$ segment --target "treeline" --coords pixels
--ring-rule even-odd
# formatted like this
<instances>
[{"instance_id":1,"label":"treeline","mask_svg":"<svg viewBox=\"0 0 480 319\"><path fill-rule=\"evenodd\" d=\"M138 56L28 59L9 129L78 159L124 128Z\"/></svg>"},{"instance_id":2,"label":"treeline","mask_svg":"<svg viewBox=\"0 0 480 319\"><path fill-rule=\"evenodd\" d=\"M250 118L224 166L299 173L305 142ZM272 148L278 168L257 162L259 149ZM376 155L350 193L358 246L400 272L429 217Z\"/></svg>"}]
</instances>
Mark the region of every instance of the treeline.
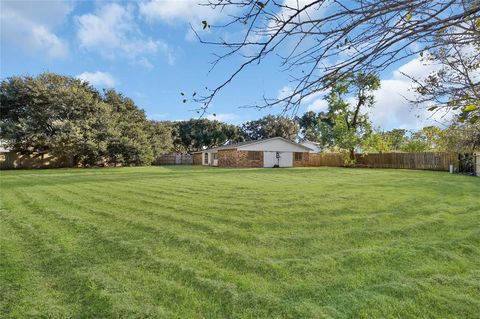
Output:
<instances>
[{"instance_id":1,"label":"treeline","mask_svg":"<svg viewBox=\"0 0 480 319\"><path fill-rule=\"evenodd\" d=\"M44 73L36 77L13 77L3 81L0 88L1 118L1 140L8 147L23 154L49 154L60 157L72 157L75 163L81 165L97 165L101 160L124 165L139 165L151 163L155 157L171 148L171 129L167 126L147 120L144 111L138 108L132 100L113 90L99 92L87 83L75 78L48 73Z\"/></svg>"},{"instance_id":2,"label":"treeline","mask_svg":"<svg viewBox=\"0 0 480 319\"><path fill-rule=\"evenodd\" d=\"M469 126L457 124L445 130L434 127L427 127L417 132L396 129L384 132L372 129L366 120L363 126L352 133L347 129L332 115L340 112L320 113L308 112L293 119L276 115L269 115L237 126L203 118L172 122L168 121L159 122L147 119L145 113L130 99L112 89L100 92L87 83L71 77L48 73L35 77L23 76L13 77L2 81L0 87L0 140L5 146L23 154L50 154L55 156L73 158L75 164L85 166L107 163L117 165L148 165L162 154L176 152L185 153L197 151L205 147L214 147L230 142L236 142L281 136L291 140L307 139L318 143L322 149L333 151L345 150L354 147L359 151L374 152L403 151L407 152L444 151L480 147L480 137L478 124Z\"/></svg>"},{"instance_id":3,"label":"treeline","mask_svg":"<svg viewBox=\"0 0 480 319\"><path fill-rule=\"evenodd\" d=\"M148 165L162 154L174 152L191 152L200 149L204 146L211 147L223 144L227 141L241 141L245 139L239 128L233 125L205 119L197 119L175 122L160 122L147 119L145 112L136 105L131 99L112 89L100 92L87 83L76 78L49 73L44 73L35 77L27 76L16 76L3 80L0 85L0 139L2 146L24 154L49 154L54 156L72 158L76 165L88 166L104 164L125 165Z\"/></svg>"},{"instance_id":4,"label":"treeline","mask_svg":"<svg viewBox=\"0 0 480 319\"><path fill-rule=\"evenodd\" d=\"M352 143L357 152L427 152L431 151L440 152L471 152L480 149L480 123L468 123L454 122L449 126L442 129L436 126L428 126L416 131L403 129L394 129L385 131L378 129L373 129L367 118L364 124L363 130L359 130L350 135L348 130L344 130L338 129L339 125L332 125L330 117L326 113L309 111L296 119L300 126L300 135L305 139L317 142L324 151L338 152L344 149L339 145Z\"/></svg>"}]
</instances>

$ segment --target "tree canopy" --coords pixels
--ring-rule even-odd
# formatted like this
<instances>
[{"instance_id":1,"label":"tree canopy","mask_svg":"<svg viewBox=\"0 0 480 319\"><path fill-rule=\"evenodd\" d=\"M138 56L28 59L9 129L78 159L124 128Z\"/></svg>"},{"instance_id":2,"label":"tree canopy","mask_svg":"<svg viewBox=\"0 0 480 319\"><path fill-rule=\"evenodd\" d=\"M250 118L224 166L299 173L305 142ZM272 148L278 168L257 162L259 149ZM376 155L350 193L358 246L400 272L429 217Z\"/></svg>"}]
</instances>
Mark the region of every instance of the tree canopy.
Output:
<instances>
[{"instance_id":1,"label":"tree canopy","mask_svg":"<svg viewBox=\"0 0 480 319\"><path fill-rule=\"evenodd\" d=\"M267 115L257 120L249 121L242 125L242 130L247 140L255 140L276 137L282 137L290 140L294 140L297 138L299 130L299 126L295 120L283 116L277 115Z\"/></svg>"},{"instance_id":2,"label":"tree canopy","mask_svg":"<svg viewBox=\"0 0 480 319\"><path fill-rule=\"evenodd\" d=\"M0 86L1 118L1 138L6 141L8 146L23 153L52 153L59 156L70 154L74 157L85 160L105 153L107 129L111 120L110 116L111 110L102 100L100 94L86 83L73 78L50 73L46 73L35 77L15 77L2 81Z\"/></svg>"},{"instance_id":3,"label":"tree canopy","mask_svg":"<svg viewBox=\"0 0 480 319\"><path fill-rule=\"evenodd\" d=\"M192 119L185 121L179 121L171 123L173 130L173 141L175 149L179 152L191 152L200 150L205 147L209 148L222 145L228 142L239 142L244 140L244 136L237 126L202 118L200 119Z\"/></svg>"},{"instance_id":4,"label":"tree canopy","mask_svg":"<svg viewBox=\"0 0 480 319\"><path fill-rule=\"evenodd\" d=\"M49 73L45 73L35 77L12 77L1 82L0 89L1 109L0 137L8 147L25 154L37 153L42 154L47 153L57 156L71 156L76 164L85 165L95 165L106 158L116 164L131 165L144 165L152 162L155 154L171 151L171 142L158 143L158 135L154 133L154 127L147 119L143 110L139 109L132 100L113 90L109 90L101 93L87 83L71 77ZM155 124L155 131L159 131L159 125Z\"/></svg>"},{"instance_id":5,"label":"tree canopy","mask_svg":"<svg viewBox=\"0 0 480 319\"><path fill-rule=\"evenodd\" d=\"M374 98L372 92L376 90L380 87L380 81L377 75L360 73L358 74L351 74L349 78L336 82L332 88L326 98L328 105L328 111L320 121L320 134L322 143L331 147L335 147L349 151L349 157L351 161L355 161L355 149L359 148L372 132L372 127L365 109L372 106L374 102ZM354 102L348 102L346 97L351 97Z\"/></svg>"},{"instance_id":6,"label":"tree canopy","mask_svg":"<svg viewBox=\"0 0 480 319\"><path fill-rule=\"evenodd\" d=\"M327 116L323 112L319 113L312 111L306 111L303 115L295 117L300 129L300 133L302 134L302 139L311 141L316 142L320 142L320 135L319 126L321 118Z\"/></svg>"}]
</instances>

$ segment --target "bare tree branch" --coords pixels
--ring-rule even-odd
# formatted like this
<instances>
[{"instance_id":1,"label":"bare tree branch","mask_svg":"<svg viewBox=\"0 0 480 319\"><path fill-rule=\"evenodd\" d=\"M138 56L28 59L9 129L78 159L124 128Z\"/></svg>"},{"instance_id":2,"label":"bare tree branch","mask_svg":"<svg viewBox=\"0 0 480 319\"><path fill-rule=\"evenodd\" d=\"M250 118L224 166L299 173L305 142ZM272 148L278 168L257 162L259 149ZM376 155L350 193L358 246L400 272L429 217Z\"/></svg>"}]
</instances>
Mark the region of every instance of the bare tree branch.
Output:
<instances>
[{"instance_id":1,"label":"bare tree branch","mask_svg":"<svg viewBox=\"0 0 480 319\"><path fill-rule=\"evenodd\" d=\"M224 52L216 54L212 66L213 70L221 63L239 55L243 59L224 80L196 101L201 103L200 110L206 111L214 98L242 72L248 67L261 63L264 59L280 57L279 67L290 75L292 79L293 89L291 93L278 99L265 97L256 107L281 107L283 112L296 110L305 98L325 89L349 74L360 72L368 73L381 71L394 63L423 52L437 50L453 39L460 44L478 46L480 35L480 3L476 0L352 0L347 2L338 0L268 0L264 2L251 0L209 0L203 4L218 10L223 10L228 7L234 7L238 13L230 16L228 21L220 26L211 26L215 30L220 30L236 34L240 33L236 40L224 39L210 41L194 30L195 34L202 43L214 46Z\"/></svg>"}]
</instances>

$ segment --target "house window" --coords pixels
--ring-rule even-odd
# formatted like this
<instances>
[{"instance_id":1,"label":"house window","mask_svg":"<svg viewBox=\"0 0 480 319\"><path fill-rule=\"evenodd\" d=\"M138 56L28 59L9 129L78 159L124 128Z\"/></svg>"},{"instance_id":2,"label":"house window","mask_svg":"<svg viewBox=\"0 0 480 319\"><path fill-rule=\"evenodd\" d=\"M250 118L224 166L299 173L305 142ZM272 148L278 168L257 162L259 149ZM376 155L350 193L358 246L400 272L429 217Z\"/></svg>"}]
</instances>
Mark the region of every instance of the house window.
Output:
<instances>
[{"instance_id":1,"label":"house window","mask_svg":"<svg viewBox=\"0 0 480 319\"><path fill-rule=\"evenodd\" d=\"M295 161L302 161L302 157L303 153L299 152L295 152L294 154L295 158L294 157Z\"/></svg>"},{"instance_id":2,"label":"house window","mask_svg":"<svg viewBox=\"0 0 480 319\"><path fill-rule=\"evenodd\" d=\"M208 153L204 153L204 164L207 165L208 163Z\"/></svg>"},{"instance_id":3,"label":"house window","mask_svg":"<svg viewBox=\"0 0 480 319\"><path fill-rule=\"evenodd\" d=\"M260 160L261 158L261 152L259 151L248 151L248 160L252 161L256 160Z\"/></svg>"},{"instance_id":4,"label":"house window","mask_svg":"<svg viewBox=\"0 0 480 319\"><path fill-rule=\"evenodd\" d=\"M213 160L217 160L218 156L218 154L216 153L211 154L213 155Z\"/></svg>"}]
</instances>

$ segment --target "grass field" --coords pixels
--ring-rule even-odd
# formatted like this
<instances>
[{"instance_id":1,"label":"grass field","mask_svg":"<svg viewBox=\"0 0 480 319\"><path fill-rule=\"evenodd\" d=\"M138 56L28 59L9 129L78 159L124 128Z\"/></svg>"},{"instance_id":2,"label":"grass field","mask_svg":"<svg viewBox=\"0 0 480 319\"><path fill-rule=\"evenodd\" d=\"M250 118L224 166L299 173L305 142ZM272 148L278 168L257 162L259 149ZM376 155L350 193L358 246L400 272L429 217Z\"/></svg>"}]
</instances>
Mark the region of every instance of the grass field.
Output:
<instances>
[{"instance_id":1,"label":"grass field","mask_svg":"<svg viewBox=\"0 0 480 319\"><path fill-rule=\"evenodd\" d=\"M142 168L1 171L0 278L0 318L54 318L308 318L480 318L480 178L452 175L440 172L327 168L283 169L227 169L192 167L146 167Z\"/></svg>"}]
</instances>

